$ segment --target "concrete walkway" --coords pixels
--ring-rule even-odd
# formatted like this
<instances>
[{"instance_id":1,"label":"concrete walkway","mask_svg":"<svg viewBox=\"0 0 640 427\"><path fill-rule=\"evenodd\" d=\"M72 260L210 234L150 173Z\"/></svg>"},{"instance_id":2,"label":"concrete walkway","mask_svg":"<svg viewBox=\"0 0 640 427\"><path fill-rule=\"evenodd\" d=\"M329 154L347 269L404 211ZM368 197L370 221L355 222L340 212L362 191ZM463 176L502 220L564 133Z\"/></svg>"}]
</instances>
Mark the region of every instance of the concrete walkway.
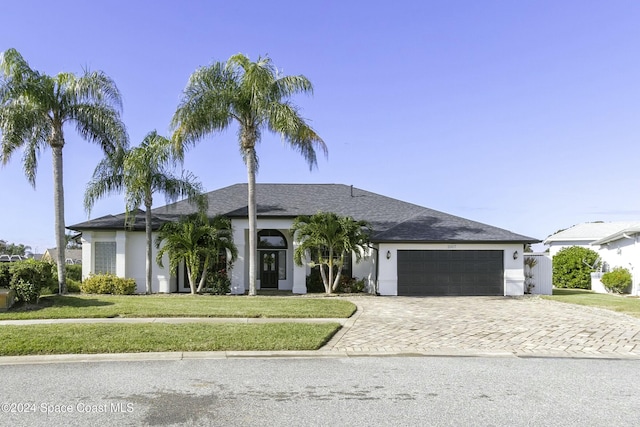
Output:
<instances>
[{"instance_id":1,"label":"concrete walkway","mask_svg":"<svg viewBox=\"0 0 640 427\"><path fill-rule=\"evenodd\" d=\"M13 325L67 323L201 323L339 322L344 327L319 351L211 352L180 352L125 354L0 357L0 364L117 360L175 360L207 358L278 357L341 357L409 355L416 356L576 357L640 359L640 319L606 310L556 302L534 297L511 298L497 297L386 297L359 296L345 298L358 305L358 311L349 319L192 318L123 318L101 319L60 319L0 321L0 325Z\"/></svg>"},{"instance_id":2,"label":"concrete walkway","mask_svg":"<svg viewBox=\"0 0 640 427\"><path fill-rule=\"evenodd\" d=\"M348 299L358 305L358 312L324 348L332 351L437 354L482 355L505 355L547 357L589 357L640 358L640 319L612 311L557 302L534 297L511 298L495 297L445 297L431 298L409 297L356 297Z\"/></svg>"}]
</instances>

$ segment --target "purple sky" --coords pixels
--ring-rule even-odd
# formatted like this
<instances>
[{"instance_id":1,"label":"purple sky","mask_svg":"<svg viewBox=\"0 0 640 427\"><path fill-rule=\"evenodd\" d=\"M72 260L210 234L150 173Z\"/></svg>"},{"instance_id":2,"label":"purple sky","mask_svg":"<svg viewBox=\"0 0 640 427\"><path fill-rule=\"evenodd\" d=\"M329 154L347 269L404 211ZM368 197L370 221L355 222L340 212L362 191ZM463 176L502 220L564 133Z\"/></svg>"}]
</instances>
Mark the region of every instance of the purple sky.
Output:
<instances>
[{"instance_id":1,"label":"purple sky","mask_svg":"<svg viewBox=\"0 0 640 427\"><path fill-rule=\"evenodd\" d=\"M261 165L257 182L343 183L542 239L557 230L584 221L639 220L640 148L640 3L633 1L588 2L580 1L328 1L318 2L286 1L101 1L24 1L3 3L0 30L0 52L14 46L34 68L47 74L101 69L115 80L124 97L124 120L134 146L152 129L169 136L169 123L189 76L196 68L241 52L254 59L267 53L284 74L303 74L314 83L315 95L294 99L329 148L329 159L320 158L318 169L310 172L302 157L281 144L279 137L265 134L258 150ZM23 175L20 152L0 172L0 239L27 244L41 252L54 245L51 152L45 150L40 158L36 192ZM234 128L206 139L188 153L184 167L197 175L208 191L247 180ZM69 127L64 152L67 226L88 219L82 205L85 186L101 156L99 148L82 140ZM98 201L91 218L124 211L122 195ZM156 207L165 203L160 194L155 200Z\"/></svg>"}]
</instances>

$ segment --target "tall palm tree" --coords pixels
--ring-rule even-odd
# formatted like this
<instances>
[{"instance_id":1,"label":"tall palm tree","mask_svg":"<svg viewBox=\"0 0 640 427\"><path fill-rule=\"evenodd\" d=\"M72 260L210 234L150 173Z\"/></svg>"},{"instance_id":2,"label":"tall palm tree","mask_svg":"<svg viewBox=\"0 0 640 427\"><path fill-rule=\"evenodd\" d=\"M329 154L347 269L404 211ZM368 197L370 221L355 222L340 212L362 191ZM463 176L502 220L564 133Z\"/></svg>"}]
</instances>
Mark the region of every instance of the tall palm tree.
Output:
<instances>
[{"instance_id":1,"label":"tall palm tree","mask_svg":"<svg viewBox=\"0 0 640 427\"><path fill-rule=\"evenodd\" d=\"M65 271L65 237L63 167L62 153L65 143L63 130L66 124L71 124L84 139L99 144L105 153L113 153L117 147L126 147L128 143L125 127L120 118L121 96L114 82L102 72L84 71L80 77L68 72L50 76L33 70L16 49L9 49L0 54L0 107L1 155L2 163L6 164L17 150L24 147L23 164L26 177L34 189L39 153L49 146L52 152L54 183L54 207L59 293L66 294Z\"/></svg>"},{"instance_id":2,"label":"tall palm tree","mask_svg":"<svg viewBox=\"0 0 640 427\"><path fill-rule=\"evenodd\" d=\"M311 258L310 267L319 266L320 271L326 293L330 294L337 288L345 258L348 253L354 253L356 262L361 259L369 242L368 223L364 221L357 221L349 217L342 217L330 212L320 212L311 216L300 216L295 219L291 231L292 235L300 243L294 252L294 262L298 265L302 265L308 254ZM334 267L336 272L334 276Z\"/></svg>"},{"instance_id":3,"label":"tall palm tree","mask_svg":"<svg viewBox=\"0 0 640 427\"><path fill-rule=\"evenodd\" d=\"M237 259L237 249L233 241L233 236L230 219L219 215L211 219L199 214L193 214L182 218L177 222L167 222L161 228L156 239L156 245L159 249L156 260L162 267L162 258L167 252L170 263L170 271L175 275L180 262L184 262L192 295L201 292L206 281L208 269L212 261L223 251L228 251L231 255L230 263ZM196 290L196 281L199 283Z\"/></svg>"},{"instance_id":4,"label":"tall palm tree","mask_svg":"<svg viewBox=\"0 0 640 427\"><path fill-rule=\"evenodd\" d=\"M170 140L161 136L154 130L146 135L139 147L117 150L113 155L105 157L97 166L85 192L85 207L88 213L99 198L112 193L125 192L127 223L136 217L134 213L143 204L145 209L146 257L146 293L152 293L152 218L151 209L153 202L153 193L163 192L168 203L182 197L188 197L190 201L198 205L201 211L206 210L206 199L202 194L202 186L191 173L185 172L180 177L172 175L172 167L181 159L174 155L173 147Z\"/></svg>"},{"instance_id":5,"label":"tall palm tree","mask_svg":"<svg viewBox=\"0 0 640 427\"><path fill-rule=\"evenodd\" d=\"M312 168L317 165L315 148L328 152L324 142L299 114L298 109L289 99L295 93L312 93L312 83L304 76L281 76L267 56L252 63L246 56L239 54L233 56L225 63L217 62L210 66L199 68L191 75L182 99L172 120L174 131L173 140L180 150L184 144L193 144L202 139L208 134L225 130L235 121L239 128L239 143L241 152L247 168L248 180L249 252L249 295L256 295L257 225L255 183L255 177L258 167L256 147L261 138L261 133L264 129L279 134L293 148L300 152Z\"/></svg>"}]
</instances>

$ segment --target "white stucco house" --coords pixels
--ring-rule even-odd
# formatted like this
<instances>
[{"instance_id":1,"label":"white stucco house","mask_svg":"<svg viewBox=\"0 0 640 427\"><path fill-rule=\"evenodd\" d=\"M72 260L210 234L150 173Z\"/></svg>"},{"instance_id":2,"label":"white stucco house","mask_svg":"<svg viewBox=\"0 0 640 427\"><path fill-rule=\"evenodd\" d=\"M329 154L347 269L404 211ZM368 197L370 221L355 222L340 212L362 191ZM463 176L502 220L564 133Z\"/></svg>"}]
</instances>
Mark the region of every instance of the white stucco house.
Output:
<instances>
[{"instance_id":1,"label":"white stucco house","mask_svg":"<svg viewBox=\"0 0 640 427\"><path fill-rule=\"evenodd\" d=\"M289 231L295 217L324 211L367 221L372 227L371 245L365 257L359 263L349 262L343 274L366 279L370 290L381 295L522 295L524 291L523 252L525 243L539 243L537 239L349 186L337 184L257 184L258 269L258 289L288 290L300 294L306 293L306 277L310 271L309 266L296 266L293 261L293 252L297 245ZM102 217L68 227L82 233L83 276L96 272L110 272L137 280L138 292L144 292L145 256L144 214L140 211L132 228L126 229L124 225L124 213ZM232 220L234 240L240 254L230 272L232 294L243 294L248 288L248 231L247 184L236 184L207 193L209 215L223 214ZM153 292L186 292L189 288L182 273L171 275L165 261L165 268L153 265ZM196 209L184 201L153 209L153 229L157 230L165 221L173 221L185 214L191 213Z\"/></svg>"},{"instance_id":2,"label":"white stucco house","mask_svg":"<svg viewBox=\"0 0 640 427\"><path fill-rule=\"evenodd\" d=\"M616 267L625 267L632 273L633 280L630 292L633 295L640 295L640 271L636 271L635 267L640 265L640 221L626 221L624 222L600 222L582 223L556 233L544 240L544 244L549 246L549 252L551 256L555 256L563 248L574 246L584 247L597 252L603 264L602 270L609 271ZM592 274L592 290L603 293L607 292L599 280L600 274Z\"/></svg>"}]
</instances>

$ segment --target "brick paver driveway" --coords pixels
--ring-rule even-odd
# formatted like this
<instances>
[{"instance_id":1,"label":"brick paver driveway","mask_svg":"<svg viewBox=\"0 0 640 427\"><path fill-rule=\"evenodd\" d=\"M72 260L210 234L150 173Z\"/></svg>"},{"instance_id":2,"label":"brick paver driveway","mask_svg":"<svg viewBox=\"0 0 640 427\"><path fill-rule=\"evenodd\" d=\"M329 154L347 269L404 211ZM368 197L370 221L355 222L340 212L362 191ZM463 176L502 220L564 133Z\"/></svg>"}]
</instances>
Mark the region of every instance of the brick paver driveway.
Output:
<instances>
[{"instance_id":1,"label":"brick paver driveway","mask_svg":"<svg viewBox=\"0 0 640 427\"><path fill-rule=\"evenodd\" d=\"M382 297L365 296L348 298L358 305L358 312L345 326L323 349L356 352L368 352L446 354L512 354L520 356L603 357L627 357L640 358L640 319L606 310L550 301L535 297Z\"/></svg>"}]
</instances>

